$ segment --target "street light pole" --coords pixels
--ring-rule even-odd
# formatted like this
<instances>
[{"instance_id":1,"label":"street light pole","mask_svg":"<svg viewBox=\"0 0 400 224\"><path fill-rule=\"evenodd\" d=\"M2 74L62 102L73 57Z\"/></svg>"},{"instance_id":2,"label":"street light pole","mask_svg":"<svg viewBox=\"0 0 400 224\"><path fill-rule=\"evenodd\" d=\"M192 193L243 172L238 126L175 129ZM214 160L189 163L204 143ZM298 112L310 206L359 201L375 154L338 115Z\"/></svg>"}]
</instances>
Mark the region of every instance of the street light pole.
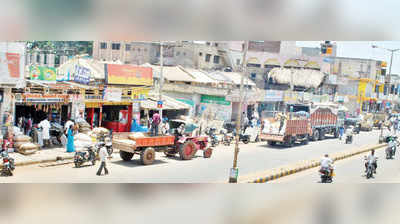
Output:
<instances>
[{"instance_id":1,"label":"street light pole","mask_svg":"<svg viewBox=\"0 0 400 224\"><path fill-rule=\"evenodd\" d=\"M241 82L240 89L239 108L237 116L236 128L235 145L235 150L234 155L233 166L231 170L229 179L229 183L237 183L238 173L237 161L239 150L239 137L240 131L241 121L243 94L243 87L245 74L246 62L246 57L248 49L248 41L245 41L243 52L242 67Z\"/></svg>"},{"instance_id":2,"label":"street light pole","mask_svg":"<svg viewBox=\"0 0 400 224\"><path fill-rule=\"evenodd\" d=\"M394 53L395 52L399 51L400 49L393 49L381 48L381 49L387 50L387 51L391 52L391 56L389 70L389 75L391 76L392 63L393 59ZM379 138L379 143L382 143L383 141L383 125L382 123L381 130ZM377 45L372 45L372 48L379 48L381 47L375 46ZM385 106L383 104L383 106L385 110Z\"/></svg>"},{"instance_id":3,"label":"street light pole","mask_svg":"<svg viewBox=\"0 0 400 224\"><path fill-rule=\"evenodd\" d=\"M162 94L163 78L163 47L163 43L161 40L160 45L160 69L159 86L159 101L163 102L162 101ZM162 121L163 117L163 114L162 105L159 109L160 120L161 119Z\"/></svg>"}]
</instances>

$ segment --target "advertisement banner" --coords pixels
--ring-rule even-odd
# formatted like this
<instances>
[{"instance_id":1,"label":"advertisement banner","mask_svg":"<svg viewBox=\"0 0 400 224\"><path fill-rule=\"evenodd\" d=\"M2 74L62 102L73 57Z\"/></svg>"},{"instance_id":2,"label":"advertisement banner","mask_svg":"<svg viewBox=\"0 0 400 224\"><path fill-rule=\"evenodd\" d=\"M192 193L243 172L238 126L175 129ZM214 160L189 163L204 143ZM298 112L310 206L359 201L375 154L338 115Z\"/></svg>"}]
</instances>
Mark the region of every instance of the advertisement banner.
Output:
<instances>
[{"instance_id":1,"label":"advertisement banner","mask_svg":"<svg viewBox=\"0 0 400 224\"><path fill-rule=\"evenodd\" d=\"M122 96L122 89L116 88L107 88L104 90L104 94L103 98L105 101L116 102L121 102Z\"/></svg>"},{"instance_id":2,"label":"advertisement banner","mask_svg":"<svg viewBox=\"0 0 400 224\"><path fill-rule=\"evenodd\" d=\"M30 69L30 80L45 82L56 82L57 78L56 69L52 67L35 66L31 66Z\"/></svg>"},{"instance_id":3,"label":"advertisement banner","mask_svg":"<svg viewBox=\"0 0 400 224\"><path fill-rule=\"evenodd\" d=\"M131 90L132 94L131 95L131 99L135 101L139 101L146 100L148 96L149 90L150 89L133 88Z\"/></svg>"},{"instance_id":4,"label":"advertisement banner","mask_svg":"<svg viewBox=\"0 0 400 224\"><path fill-rule=\"evenodd\" d=\"M75 66L74 81L78 83L79 83L83 84L88 85L90 81L90 73L91 75L90 69L81 66L75 65Z\"/></svg>"},{"instance_id":5,"label":"advertisement banner","mask_svg":"<svg viewBox=\"0 0 400 224\"><path fill-rule=\"evenodd\" d=\"M24 81L24 74L23 76L25 64L23 59L25 50L25 44L21 43L4 42L0 44L0 84L9 84L16 85L20 84L23 85Z\"/></svg>"},{"instance_id":6,"label":"advertisement banner","mask_svg":"<svg viewBox=\"0 0 400 224\"><path fill-rule=\"evenodd\" d=\"M142 67L129 65L109 64L105 64L105 72L106 84L135 85L153 86L153 72L152 68L148 67Z\"/></svg>"},{"instance_id":7,"label":"advertisement banner","mask_svg":"<svg viewBox=\"0 0 400 224\"><path fill-rule=\"evenodd\" d=\"M284 93L283 91L273 90L267 90L265 95L264 100L266 102L274 102L283 101L284 97Z\"/></svg>"},{"instance_id":8,"label":"advertisement banner","mask_svg":"<svg viewBox=\"0 0 400 224\"><path fill-rule=\"evenodd\" d=\"M232 103L230 102L225 100L225 97L219 96L203 95L201 95L201 101L199 102L203 103L214 104L226 105L230 105Z\"/></svg>"}]
</instances>

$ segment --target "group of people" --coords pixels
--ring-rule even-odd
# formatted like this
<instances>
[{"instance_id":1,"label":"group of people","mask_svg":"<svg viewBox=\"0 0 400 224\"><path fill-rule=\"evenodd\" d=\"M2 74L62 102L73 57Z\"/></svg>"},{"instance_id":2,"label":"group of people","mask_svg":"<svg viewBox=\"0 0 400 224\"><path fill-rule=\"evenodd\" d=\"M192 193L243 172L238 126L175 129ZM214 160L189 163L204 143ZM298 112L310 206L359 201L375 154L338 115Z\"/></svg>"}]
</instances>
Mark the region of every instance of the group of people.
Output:
<instances>
[{"instance_id":1,"label":"group of people","mask_svg":"<svg viewBox=\"0 0 400 224\"><path fill-rule=\"evenodd\" d=\"M244 133L248 127L256 127L261 125L261 123L260 119L256 116L251 116L251 121L249 118L245 113L246 112L243 112L242 119L242 129Z\"/></svg>"},{"instance_id":2,"label":"group of people","mask_svg":"<svg viewBox=\"0 0 400 224\"><path fill-rule=\"evenodd\" d=\"M159 130L161 127L161 134L164 135L168 134L169 132L170 127L169 126L168 118L165 118L161 119L161 117L159 113L157 112L156 111L150 119L149 117L148 126L148 127L152 136L158 136L159 134Z\"/></svg>"}]
</instances>

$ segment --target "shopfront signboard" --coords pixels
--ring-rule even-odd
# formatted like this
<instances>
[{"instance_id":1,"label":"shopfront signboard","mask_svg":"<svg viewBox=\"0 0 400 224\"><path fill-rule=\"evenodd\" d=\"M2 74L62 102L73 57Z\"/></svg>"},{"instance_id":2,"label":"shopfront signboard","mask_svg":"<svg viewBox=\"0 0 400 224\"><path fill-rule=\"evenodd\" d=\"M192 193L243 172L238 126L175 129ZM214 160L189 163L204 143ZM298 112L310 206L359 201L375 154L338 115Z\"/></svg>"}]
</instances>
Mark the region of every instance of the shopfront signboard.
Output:
<instances>
[{"instance_id":1,"label":"shopfront signboard","mask_svg":"<svg viewBox=\"0 0 400 224\"><path fill-rule=\"evenodd\" d=\"M105 76L107 84L128 85L134 85L153 86L153 72L152 68L148 67L142 67L130 65L110 64L105 64Z\"/></svg>"},{"instance_id":2,"label":"shopfront signboard","mask_svg":"<svg viewBox=\"0 0 400 224\"><path fill-rule=\"evenodd\" d=\"M88 85L90 81L90 76L91 72L90 69L77 65L75 65L75 69L74 80L75 82L83 84Z\"/></svg>"},{"instance_id":3,"label":"shopfront signboard","mask_svg":"<svg viewBox=\"0 0 400 224\"><path fill-rule=\"evenodd\" d=\"M227 105L231 105L231 102L225 100L225 97L219 96L203 95L201 95L201 101L199 102L204 103L214 104Z\"/></svg>"},{"instance_id":4,"label":"shopfront signboard","mask_svg":"<svg viewBox=\"0 0 400 224\"><path fill-rule=\"evenodd\" d=\"M52 67L36 66L31 66L30 69L30 80L34 81L47 82L56 82L57 78L56 69Z\"/></svg>"},{"instance_id":5,"label":"shopfront signboard","mask_svg":"<svg viewBox=\"0 0 400 224\"><path fill-rule=\"evenodd\" d=\"M69 95L65 94L22 94L22 97L16 97L16 102L23 103L21 102L32 103L60 103L67 102L69 97Z\"/></svg>"},{"instance_id":6,"label":"shopfront signboard","mask_svg":"<svg viewBox=\"0 0 400 224\"><path fill-rule=\"evenodd\" d=\"M0 45L0 84L7 84L18 85L24 83L24 76L25 60L23 60L25 55L25 43L6 42L2 42Z\"/></svg>"},{"instance_id":7,"label":"shopfront signboard","mask_svg":"<svg viewBox=\"0 0 400 224\"><path fill-rule=\"evenodd\" d=\"M284 93L283 91L273 90L267 90L265 95L264 100L266 102L276 102L283 101L284 99Z\"/></svg>"},{"instance_id":8,"label":"shopfront signboard","mask_svg":"<svg viewBox=\"0 0 400 224\"><path fill-rule=\"evenodd\" d=\"M150 90L149 89L133 88L131 90L131 99L134 101L139 101L146 100L148 98L148 94Z\"/></svg>"},{"instance_id":9,"label":"shopfront signboard","mask_svg":"<svg viewBox=\"0 0 400 224\"><path fill-rule=\"evenodd\" d=\"M114 102L121 102L122 96L122 89L116 88L110 88L108 87L104 89L104 94L103 98L105 101Z\"/></svg>"}]
</instances>

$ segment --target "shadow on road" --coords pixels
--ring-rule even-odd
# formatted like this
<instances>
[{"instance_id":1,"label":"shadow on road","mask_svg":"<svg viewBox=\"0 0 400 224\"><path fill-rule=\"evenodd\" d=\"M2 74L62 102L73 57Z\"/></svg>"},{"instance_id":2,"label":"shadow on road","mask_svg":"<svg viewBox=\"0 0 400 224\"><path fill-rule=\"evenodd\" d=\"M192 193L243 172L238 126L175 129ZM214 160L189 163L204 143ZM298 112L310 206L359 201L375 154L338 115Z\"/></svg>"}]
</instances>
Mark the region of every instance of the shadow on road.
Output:
<instances>
[{"instance_id":1,"label":"shadow on road","mask_svg":"<svg viewBox=\"0 0 400 224\"><path fill-rule=\"evenodd\" d=\"M139 159L133 159L135 160L128 161L118 160L120 161L115 161L111 162L112 164L124 166L129 167L136 167L151 166L163 164L167 163L167 162L160 160L155 160L152 164L148 165L142 165Z\"/></svg>"}]
</instances>

